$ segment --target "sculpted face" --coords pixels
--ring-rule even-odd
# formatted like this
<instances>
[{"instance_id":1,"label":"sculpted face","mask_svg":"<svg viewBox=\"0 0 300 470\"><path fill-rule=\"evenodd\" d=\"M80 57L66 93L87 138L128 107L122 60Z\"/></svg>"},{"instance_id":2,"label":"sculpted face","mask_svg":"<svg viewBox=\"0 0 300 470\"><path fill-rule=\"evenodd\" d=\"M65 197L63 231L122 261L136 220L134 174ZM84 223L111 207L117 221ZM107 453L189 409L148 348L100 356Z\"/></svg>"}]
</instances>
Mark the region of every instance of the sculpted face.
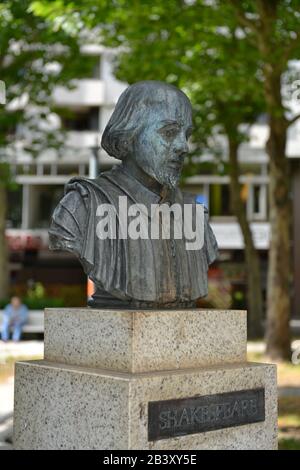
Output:
<instances>
[{"instance_id":1,"label":"sculpted face","mask_svg":"<svg viewBox=\"0 0 300 470\"><path fill-rule=\"evenodd\" d=\"M187 100L175 90L170 89L166 88L158 88L155 103L146 108L143 118L144 122L141 130L136 138L133 151L131 157L140 168L147 174L152 177L162 185L172 188L176 187L179 181L185 157L188 151L188 140L192 131L192 114L191 107Z\"/></svg>"}]
</instances>

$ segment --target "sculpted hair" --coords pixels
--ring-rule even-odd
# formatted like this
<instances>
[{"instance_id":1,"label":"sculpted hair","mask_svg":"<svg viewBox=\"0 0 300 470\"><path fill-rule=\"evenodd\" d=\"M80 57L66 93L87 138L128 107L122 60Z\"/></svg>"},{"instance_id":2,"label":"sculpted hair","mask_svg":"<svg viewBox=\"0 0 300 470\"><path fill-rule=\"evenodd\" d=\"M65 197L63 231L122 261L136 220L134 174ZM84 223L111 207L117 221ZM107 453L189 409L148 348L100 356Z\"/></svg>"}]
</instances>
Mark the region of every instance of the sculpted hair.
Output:
<instances>
[{"instance_id":1,"label":"sculpted hair","mask_svg":"<svg viewBox=\"0 0 300 470\"><path fill-rule=\"evenodd\" d=\"M149 111L149 107L162 106L163 99L163 95L167 89L172 90L177 94L183 105L187 113L191 113L191 105L187 96L180 90L174 86L163 82L155 81L142 81L129 86L121 95L117 103L113 113L103 133L101 143L102 148L110 155L121 160L125 159L132 151L135 138L143 127L145 120L145 116Z\"/></svg>"}]
</instances>

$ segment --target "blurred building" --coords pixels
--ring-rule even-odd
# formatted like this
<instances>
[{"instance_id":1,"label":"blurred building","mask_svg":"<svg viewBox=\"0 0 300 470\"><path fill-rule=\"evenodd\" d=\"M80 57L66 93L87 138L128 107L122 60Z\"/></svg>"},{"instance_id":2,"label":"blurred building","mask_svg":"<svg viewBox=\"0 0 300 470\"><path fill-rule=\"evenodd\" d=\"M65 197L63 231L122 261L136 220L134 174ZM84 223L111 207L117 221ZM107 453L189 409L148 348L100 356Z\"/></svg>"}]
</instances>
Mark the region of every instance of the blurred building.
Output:
<instances>
[{"instance_id":1,"label":"blurred building","mask_svg":"<svg viewBox=\"0 0 300 470\"><path fill-rule=\"evenodd\" d=\"M93 76L79 81L76 88L70 91L62 88L56 90L54 96L60 123L67 132L66 139L68 150L61 156L57 156L55 152L47 151L35 159L20 152L10 161L19 186L19 190L11 192L9 202L7 235L10 249L10 267L13 286L24 286L29 278L41 282L52 295L61 295L60 291L63 287L70 286L69 294L74 301L74 286L85 288L86 280L78 261L69 253L49 252L47 231L52 212L63 193L63 186L73 175L94 176L95 166L95 147L99 144L101 133L104 129L119 96L126 86L115 79L112 72L113 52L98 46L84 47L83 54L95 55L96 61ZM198 195L199 201L204 202L209 209L212 226L217 238L220 249L220 261L210 269L211 287L209 301L213 306L228 308L233 306L243 308L245 304L245 291L246 273L244 261L242 236L236 219L230 211L229 194L229 177L207 172L187 179L185 184L188 190ZM264 149L268 133L267 125L263 118L252 128L249 142L242 145L240 153L242 194L246 201L248 218L252 227L255 243L260 253L263 278L263 287L265 291L270 230L268 219L268 158ZM287 152L293 168L293 183L291 190L294 200L300 200L300 121L290 129ZM300 247L295 242L293 249L294 260L294 316L300 316ZM101 150L97 154L99 170L107 169L118 162ZM295 203L294 216L294 240L297 240L296 233L300 234L300 215Z\"/></svg>"}]
</instances>

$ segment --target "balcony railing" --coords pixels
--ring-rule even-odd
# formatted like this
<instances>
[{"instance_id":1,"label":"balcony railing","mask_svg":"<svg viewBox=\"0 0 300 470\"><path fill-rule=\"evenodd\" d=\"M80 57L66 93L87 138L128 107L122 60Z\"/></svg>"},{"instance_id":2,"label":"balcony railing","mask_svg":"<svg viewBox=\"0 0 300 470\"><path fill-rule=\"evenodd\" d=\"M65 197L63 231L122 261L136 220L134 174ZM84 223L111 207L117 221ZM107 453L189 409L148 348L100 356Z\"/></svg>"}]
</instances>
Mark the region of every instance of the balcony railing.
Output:
<instances>
[{"instance_id":1,"label":"balcony railing","mask_svg":"<svg viewBox=\"0 0 300 470\"><path fill-rule=\"evenodd\" d=\"M72 89L67 89L63 87L57 87L53 95L54 100L60 107L66 106L70 107L87 106L100 106L104 104L105 98L105 88L104 81L97 79L85 79L81 80L76 82L76 88Z\"/></svg>"}]
</instances>

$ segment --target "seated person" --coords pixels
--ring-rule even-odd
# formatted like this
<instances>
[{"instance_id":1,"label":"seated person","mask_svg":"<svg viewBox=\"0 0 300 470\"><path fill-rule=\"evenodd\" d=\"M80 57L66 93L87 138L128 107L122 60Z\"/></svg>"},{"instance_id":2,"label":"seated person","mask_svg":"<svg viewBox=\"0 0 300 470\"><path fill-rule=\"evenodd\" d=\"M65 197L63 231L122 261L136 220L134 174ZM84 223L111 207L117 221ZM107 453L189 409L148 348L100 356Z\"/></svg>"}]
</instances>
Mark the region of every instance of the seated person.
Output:
<instances>
[{"instance_id":1,"label":"seated person","mask_svg":"<svg viewBox=\"0 0 300 470\"><path fill-rule=\"evenodd\" d=\"M1 329L1 339L8 342L10 334L10 330L12 330L12 341L19 341L21 337L22 329L27 321L28 315L28 310L26 306L22 304L21 299L17 296L13 296L10 303L5 308L3 312L3 321Z\"/></svg>"}]
</instances>

